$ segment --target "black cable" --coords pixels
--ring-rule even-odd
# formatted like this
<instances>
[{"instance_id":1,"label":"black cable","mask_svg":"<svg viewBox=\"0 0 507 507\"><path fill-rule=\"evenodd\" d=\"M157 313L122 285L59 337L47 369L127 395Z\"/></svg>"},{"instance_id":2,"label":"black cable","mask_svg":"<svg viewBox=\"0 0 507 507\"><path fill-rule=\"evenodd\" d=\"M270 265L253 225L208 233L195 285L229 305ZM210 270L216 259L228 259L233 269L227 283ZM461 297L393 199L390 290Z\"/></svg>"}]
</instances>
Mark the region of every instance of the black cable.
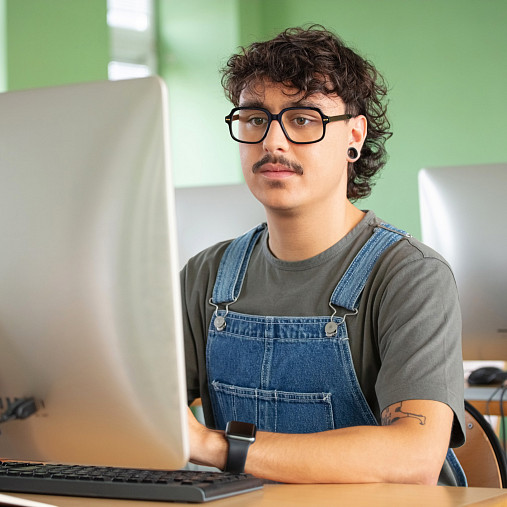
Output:
<instances>
[{"instance_id":1,"label":"black cable","mask_svg":"<svg viewBox=\"0 0 507 507\"><path fill-rule=\"evenodd\" d=\"M31 398L22 398L15 400L9 404L4 412L0 414L0 424L14 419L24 419L28 417L37 411L37 407L34 398L30 397Z\"/></svg>"},{"instance_id":2,"label":"black cable","mask_svg":"<svg viewBox=\"0 0 507 507\"><path fill-rule=\"evenodd\" d=\"M501 425L502 441L504 453L506 452L506 436L505 429L506 431L505 422L505 418L503 402L504 395L507 390L507 386L504 381L504 384L502 385L502 389L500 397L500 407Z\"/></svg>"},{"instance_id":3,"label":"black cable","mask_svg":"<svg viewBox=\"0 0 507 507\"><path fill-rule=\"evenodd\" d=\"M507 380L502 385L496 388L486 402L485 415L491 418L490 408L490 404L493 400L497 393L501 390L499 403L500 403L499 409L500 411L500 431L499 440L501 444L503 449L504 455L507 455L507 439L505 421L505 416L503 402L504 395L507 390Z\"/></svg>"},{"instance_id":4,"label":"black cable","mask_svg":"<svg viewBox=\"0 0 507 507\"><path fill-rule=\"evenodd\" d=\"M491 417L490 410L490 403L493 399L496 394L501 388L501 386L497 388L496 388L486 402L486 406L485 413L488 417Z\"/></svg>"}]
</instances>

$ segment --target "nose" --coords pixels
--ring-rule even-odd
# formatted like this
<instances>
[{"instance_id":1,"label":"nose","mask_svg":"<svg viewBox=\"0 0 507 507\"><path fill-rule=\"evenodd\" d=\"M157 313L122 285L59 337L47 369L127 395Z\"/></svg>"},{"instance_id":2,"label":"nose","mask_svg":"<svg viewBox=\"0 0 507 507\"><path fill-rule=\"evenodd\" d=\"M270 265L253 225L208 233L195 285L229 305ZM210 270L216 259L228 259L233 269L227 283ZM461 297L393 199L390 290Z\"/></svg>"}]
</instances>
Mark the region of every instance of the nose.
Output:
<instances>
[{"instance_id":1,"label":"nose","mask_svg":"<svg viewBox=\"0 0 507 507\"><path fill-rule=\"evenodd\" d=\"M263 141L263 146L264 150L268 152L287 151L290 143L285 134L278 120L272 120L267 133Z\"/></svg>"}]
</instances>

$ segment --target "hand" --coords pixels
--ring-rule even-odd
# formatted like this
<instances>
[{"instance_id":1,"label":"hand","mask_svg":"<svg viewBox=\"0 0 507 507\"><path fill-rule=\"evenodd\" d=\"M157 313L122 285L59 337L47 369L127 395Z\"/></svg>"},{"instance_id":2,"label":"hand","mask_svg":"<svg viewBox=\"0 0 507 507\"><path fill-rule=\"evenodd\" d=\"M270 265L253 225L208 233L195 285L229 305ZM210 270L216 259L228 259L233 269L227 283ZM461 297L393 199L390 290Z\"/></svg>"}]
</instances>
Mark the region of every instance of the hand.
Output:
<instances>
[{"instance_id":1,"label":"hand","mask_svg":"<svg viewBox=\"0 0 507 507\"><path fill-rule=\"evenodd\" d=\"M227 450L227 443L222 431L211 430L199 423L190 409L188 407L188 420L190 451L190 461L195 464L199 465L215 467L221 469L225 469Z\"/></svg>"}]
</instances>

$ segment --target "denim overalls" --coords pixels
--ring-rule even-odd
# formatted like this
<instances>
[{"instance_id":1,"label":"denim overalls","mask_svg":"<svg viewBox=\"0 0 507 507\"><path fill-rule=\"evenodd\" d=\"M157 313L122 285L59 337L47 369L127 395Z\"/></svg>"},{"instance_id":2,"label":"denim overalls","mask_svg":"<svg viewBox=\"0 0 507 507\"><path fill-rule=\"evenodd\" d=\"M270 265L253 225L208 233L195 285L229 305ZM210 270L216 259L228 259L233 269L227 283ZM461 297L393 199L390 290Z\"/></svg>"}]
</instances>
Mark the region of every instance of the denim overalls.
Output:
<instances>
[{"instance_id":1,"label":"denim overalls","mask_svg":"<svg viewBox=\"0 0 507 507\"><path fill-rule=\"evenodd\" d=\"M225 252L221 261L210 302L216 309L209 327L206 356L209 389L216 427L223 430L228 420L238 420L255 423L259 430L284 433L308 433L361 425L376 425L377 421L365 399L357 379L349 347L346 320L357 314L360 296L375 263L387 248L408 234L387 224L377 225L373 234L353 260L331 295L329 316L281 317L238 314L228 308L238 299L253 247L267 225L262 224L232 242ZM466 479L453 453L449 451L448 456L459 485L466 485ZM336 315L336 307L346 308L347 312L342 318Z\"/></svg>"}]
</instances>

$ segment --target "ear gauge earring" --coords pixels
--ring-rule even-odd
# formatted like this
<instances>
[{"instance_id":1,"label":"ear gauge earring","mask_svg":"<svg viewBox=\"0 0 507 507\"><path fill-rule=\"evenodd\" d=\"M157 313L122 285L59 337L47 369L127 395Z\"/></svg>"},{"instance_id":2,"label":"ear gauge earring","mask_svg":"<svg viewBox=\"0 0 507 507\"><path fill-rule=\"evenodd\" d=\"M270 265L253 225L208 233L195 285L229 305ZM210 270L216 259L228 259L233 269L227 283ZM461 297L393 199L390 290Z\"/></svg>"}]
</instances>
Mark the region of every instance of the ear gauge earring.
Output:
<instances>
[{"instance_id":1,"label":"ear gauge earring","mask_svg":"<svg viewBox=\"0 0 507 507\"><path fill-rule=\"evenodd\" d=\"M347 155L349 159L349 162L353 162L357 161L360 157L360 153L358 151L355 147L349 147L347 151Z\"/></svg>"}]
</instances>

